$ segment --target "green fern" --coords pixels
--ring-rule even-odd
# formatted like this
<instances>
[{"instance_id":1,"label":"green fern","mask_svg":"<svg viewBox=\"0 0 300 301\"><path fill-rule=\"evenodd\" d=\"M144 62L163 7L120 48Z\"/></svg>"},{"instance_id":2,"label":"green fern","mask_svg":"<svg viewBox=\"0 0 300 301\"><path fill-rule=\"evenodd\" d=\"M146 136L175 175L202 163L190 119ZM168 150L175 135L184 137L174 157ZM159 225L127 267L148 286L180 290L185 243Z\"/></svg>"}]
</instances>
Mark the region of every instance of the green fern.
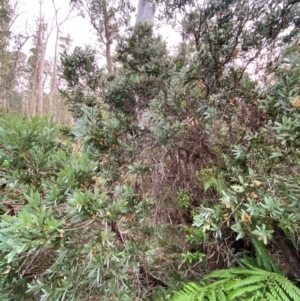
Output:
<instances>
[{"instance_id":1,"label":"green fern","mask_svg":"<svg viewBox=\"0 0 300 301\"><path fill-rule=\"evenodd\" d=\"M225 270L218 270L211 273L203 279L203 282L199 283L187 283L181 291L175 293L171 301L237 301L241 300L250 301L300 301L300 290L290 281L284 276L280 274L268 271L252 266L247 262L245 265L246 268L232 268Z\"/></svg>"},{"instance_id":2,"label":"green fern","mask_svg":"<svg viewBox=\"0 0 300 301\"><path fill-rule=\"evenodd\" d=\"M271 256L263 242L258 240L255 236L251 236L251 242L252 242L255 248L256 256L257 257L253 259L247 258L244 259L244 262L246 265L249 264L270 272L274 272L280 274L281 274L281 272L280 268Z\"/></svg>"}]
</instances>

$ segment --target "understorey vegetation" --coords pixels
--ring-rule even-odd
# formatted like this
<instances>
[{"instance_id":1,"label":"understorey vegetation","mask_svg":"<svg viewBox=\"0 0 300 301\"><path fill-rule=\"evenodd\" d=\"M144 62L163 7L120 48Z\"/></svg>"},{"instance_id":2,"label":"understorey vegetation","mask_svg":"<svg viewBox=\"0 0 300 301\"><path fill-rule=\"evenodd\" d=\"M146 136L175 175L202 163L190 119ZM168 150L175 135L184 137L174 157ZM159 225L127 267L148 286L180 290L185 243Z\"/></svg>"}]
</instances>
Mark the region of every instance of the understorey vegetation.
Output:
<instances>
[{"instance_id":1,"label":"understorey vegetation","mask_svg":"<svg viewBox=\"0 0 300 301\"><path fill-rule=\"evenodd\" d=\"M245 1L241 0L181 2L159 1L160 15L167 21L176 24L175 17L181 14L180 28L183 38L175 53L170 52L164 39L148 24L139 24L117 37L115 51L110 60L110 72L98 66L96 50L91 47L77 47L71 52L62 53L59 69L64 86L60 92L74 119L74 126L55 124L51 116L25 116L1 113L0 126L0 299L9 301L20 300L79 300L154 300L195 300L212 301L261 300L292 301L300 300L300 259L299 255L300 199L300 70L299 1Z\"/></svg>"}]
</instances>

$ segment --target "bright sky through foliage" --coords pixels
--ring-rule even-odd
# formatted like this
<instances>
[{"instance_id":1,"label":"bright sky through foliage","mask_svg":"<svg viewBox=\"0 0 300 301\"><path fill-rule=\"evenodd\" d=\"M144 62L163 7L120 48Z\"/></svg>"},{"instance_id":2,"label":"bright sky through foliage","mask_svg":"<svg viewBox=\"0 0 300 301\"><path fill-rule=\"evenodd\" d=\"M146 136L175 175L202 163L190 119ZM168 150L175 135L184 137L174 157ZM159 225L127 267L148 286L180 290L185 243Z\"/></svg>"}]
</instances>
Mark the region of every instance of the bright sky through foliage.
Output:
<instances>
[{"instance_id":1,"label":"bright sky through foliage","mask_svg":"<svg viewBox=\"0 0 300 301\"><path fill-rule=\"evenodd\" d=\"M97 39L89 22L88 18L82 18L81 16L77 16L77 12L75 10L71 15L70 19L65 22L62 27L62 36L69 34L73 40L72 46L81 45L85 45L97 46ZM17 20L14 27L18 31L27 31L32 35L36 29L36 23L39 13L39 0L24 0L19 2L19 11L21 14ZM168 44L171 48L178 44L178 34L176 34L170 25L166 25L160 28L159 32L165 39ZM48 23L48 30L50 30L52 21L54 17L54 8L51 0L42 0L42 11L44 16ZM58 13L59 21L64 20L70 10L69 0L61 1L55 0L57 9L61 7ZM47 51L49 57L53 57L54 48L54 44L55 30L54 30L49 40ZM32 42L30 39L24 47L24 52L29 52L29 50L32 46ZM135 15L131 16L134 20Z\"/></svg>"},{"instance_id":2,"label":"bright sky through foliage","mask_svg":"<svg viewBox=\"0 0 300 301\"><path fill-rule=\"evenodd\" d=\"M73 12L71 17L62 27L62 35L65 36L69 33L73 40L73 45L80 45L89 44L93 45L95 39L96 39L91 30L88 19L84 19L80 16L76 16L76 12ZM26 30L26 23L28 24L27 27L28 32L32 34L34 33L36 26L36 20L39 14L39 4L38 0L24 0L19 3L19 9L20 13L22 13L16 22L15 27L19 30ZM53 16L54 18L54 10L53 5L51 0L44 0L43 3L43 9L42 7L43 14L48 23L48 30L50 29ZM68 14L69 8L69 1L56 1L57 8L61 7L61 8L58 14L59 16L59 21L63 20ZM54 44L54 31L50 39L48 47L48 55L52 56ZM31 41L28 41L25 47L26 53L32 46Z\"/></svg>"}]
</instances>

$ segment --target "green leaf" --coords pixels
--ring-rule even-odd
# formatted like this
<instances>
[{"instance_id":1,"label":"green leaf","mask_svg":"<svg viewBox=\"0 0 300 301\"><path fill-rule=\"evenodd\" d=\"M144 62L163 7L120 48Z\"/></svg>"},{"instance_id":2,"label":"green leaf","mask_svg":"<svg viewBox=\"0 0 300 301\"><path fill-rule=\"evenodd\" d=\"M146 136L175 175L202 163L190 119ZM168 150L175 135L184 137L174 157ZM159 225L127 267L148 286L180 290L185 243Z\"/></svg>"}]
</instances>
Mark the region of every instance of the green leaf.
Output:
<instances>
[{"instance_id":1,"label":"green leaf","mask_svg":"<svg viewBox=\"0 0 300 301\"><path fill-rule=\"evenodd\" d=\"M281 157L285 156L281 153L283 152L276 151L278 152L273 152L270 157L271 158L275 158Z\"/></svg>"},{"instance_id":2,"label":"green leaf","mask_svg":"<svg viewBox=\"0 0 300 301\"><path fill-rule=\"evenodd\" d=\"M234 185L230 186L234 192L239 193L243 193L245 190L243 186L237 185Z\"/></svg>"}]
</instances>

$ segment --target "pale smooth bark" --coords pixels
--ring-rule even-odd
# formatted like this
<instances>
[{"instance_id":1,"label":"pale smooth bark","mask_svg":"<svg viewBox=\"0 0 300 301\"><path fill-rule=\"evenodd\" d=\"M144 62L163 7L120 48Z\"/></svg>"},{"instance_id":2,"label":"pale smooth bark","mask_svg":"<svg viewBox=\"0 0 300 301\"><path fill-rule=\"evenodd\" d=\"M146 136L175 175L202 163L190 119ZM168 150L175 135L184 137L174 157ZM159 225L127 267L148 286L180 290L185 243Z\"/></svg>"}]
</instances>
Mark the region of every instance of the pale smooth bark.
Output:
<instances>
[{"instance_id":1,"label":"pale smooth bark","mask_svg":"<svg viewBox=\"0 0 300 301\"><path fill-rule=\"evenodd\" d=\"M45 57L48 38L45 41L44 34L46 30L45 25L46 24L42 24L39 34L40 34L39 40L40 38L41 46L40 52L38 55L38 67L39 65L38 72L38 113L39 115L43 115L43 110L44 96L43 98L44 83L43 79L45 63Z\"/></svg>"},{"instance_id":2,"label":"pale smooth bark","mask_svg":"<svg viewBox=\"0 0 300 301\"><path fill-rule=\"evenodd\" d=\"M53 112L53 107L54 95L56 90L57 82L57 64L58 48L59 32L59 28L57 28L57 30L55 40L55 46L54 55L52 72L51 87L49 97L49 112L52 116Z\"/></svg>"},{"instance_id":3,"label":"pale smooth bark","mask_svg":"<svg viewBox=\"0 0 300 301\"><path fill-rule=\"evenodd\" d=\"M70 18L71 10L71 8L69 11L66 17L60 23L58 20L58 13L59 11L63 6L56 8L55 2L56 1L52 0L52 3L55 10L55 25L56 29L55 44L54 55L52 72L52 76L50 92L49 97L49 112L52 116L53 112L53 104L54 96L57 86L57 70L58 50L58 46L60 30L62 25Z\"/></svg>"},{"instance_id":4,"label":"pale smooth bark","mask_svg":"<svg viewBox=\"0 0 300 301\"><path fill-rule=\"evenodd\" d=\"M37 36L36 59L36 63L34 76L33 80L32 89L31 103L30 110L32 115L36 114L36 104L38 104L38 113L42 116L43 104L43 77L44 67L46 48L49 36L49 34L45 39L46 25L43 16L42 12L42 8L43 0L39 0L39 12L38 23ZM37 89L37 97L36 94L36 87Z\"/></svg>"},{"instance_id":5,"label":"pale smooth bark","mask_svg":"<svg viewBox=\"0 0 300 301\"><path fill-rule=\"evenodd\" d=\"M38 81L38 56L40 49L39 51L40 45L39 46L39 41L38 39L36 51L36 56L37 58L36 63L33 80L31 91L30 111L31 116L32 115L36 114L36 104L37 100L36 95L36 88Z\"/></svg>"},{"instance_id":6,"label":"pale smooth bark","mask_svg":"<svg viewBox=\"0 0 300 301\"><path fill-rule=\"evenodd\" d=\"M155 7L154 1L140 0L138 2L137 16L136 19L136 24L141 23L155 24L154 23Z\"/></svg>"},{"instance_id":7,"label":"pale smooth bark","mask_svg":"<svg viewBox=\"0 0 300 301\"><path fill-rule=\"evenodd\" d=\"M70 17L71 9L69 12L67 17L62 21L58 23L57 16L58 11L62 8L63 4L59 9L56 9L54 1L52 1L55 9L55 14L52 19L49 30L48 30L45 22L44 21L44 17L42 12L43 0L38 0L40 8L39 16L38 33L37 61L36 74L34 78L33 89L32 95L34 96L36 87L38 85L37 110L40 115L43 115L44 107L44 79L43 81L45 66L45 58L47 46L50 37L52 33L55 28L57 29L57 35L59 34L60 26ZM56 82L54 82L54 86L52 82L51 89L52 93L50 101L51 111L53 110L53 99L54 91L56 86ZM56 67L57 63L57 46L58 38L57 36L56 46L55 53L56 51L55 59L54 68L55 78L57 71ZM35 115L36 100L34 97L31 104L31 113Z\"/></svg>"},{"instance_id":8,"label":"pale smooth bark","mask_svg":"<svg viewBox=\"0 0 300 301\"><path fill-rule=\"evenodd\" d=\"M105 41L106 39L105 45L106 49L106 53L107 69L108 73L110 73L112 72L112 68L111 51L111 39L109 27L109 17L107 9L107 5L106 0L102 0L103 2L103 9L105 36Z\"/></svg>"}]
</instances>

